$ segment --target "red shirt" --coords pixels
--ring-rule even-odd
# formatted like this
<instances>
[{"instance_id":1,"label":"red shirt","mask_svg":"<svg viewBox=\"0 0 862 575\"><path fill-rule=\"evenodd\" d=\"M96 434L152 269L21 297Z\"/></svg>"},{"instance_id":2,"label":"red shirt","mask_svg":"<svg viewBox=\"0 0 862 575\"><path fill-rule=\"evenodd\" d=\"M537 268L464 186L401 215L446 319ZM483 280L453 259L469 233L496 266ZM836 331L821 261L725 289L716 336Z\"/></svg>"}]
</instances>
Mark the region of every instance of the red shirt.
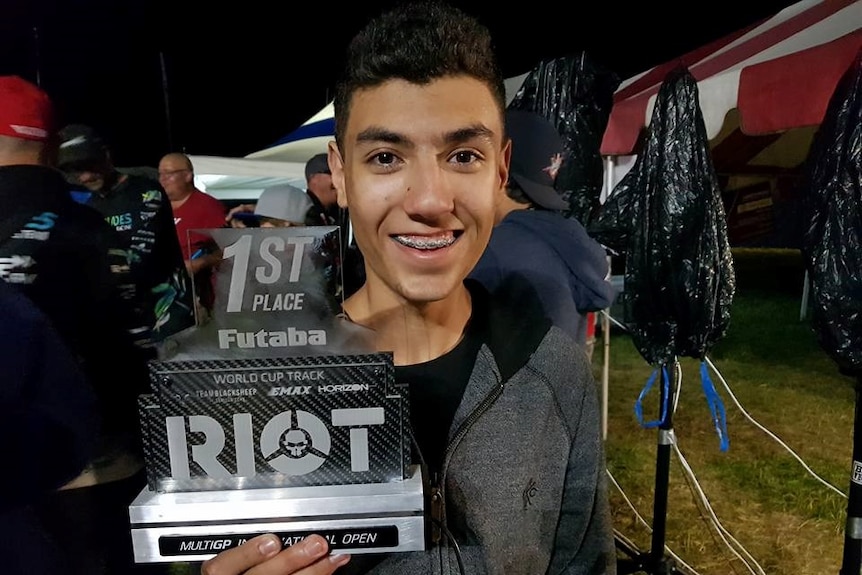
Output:
<instances>
[{"instance_id":1,"label":"red shirt","mask_svg":"<svg viewBox=\"0 0 862 575\"><path fill-rule=\"evenodd\" d=\"M207 243L207 238L193 234L190 243L188 235L188 230L201 229L223 228L225 224L226 209L218 199L196 189L182 205L173 210L174 221L184 260L189 260L190 256Z\"/></svg>"}]
</instances>

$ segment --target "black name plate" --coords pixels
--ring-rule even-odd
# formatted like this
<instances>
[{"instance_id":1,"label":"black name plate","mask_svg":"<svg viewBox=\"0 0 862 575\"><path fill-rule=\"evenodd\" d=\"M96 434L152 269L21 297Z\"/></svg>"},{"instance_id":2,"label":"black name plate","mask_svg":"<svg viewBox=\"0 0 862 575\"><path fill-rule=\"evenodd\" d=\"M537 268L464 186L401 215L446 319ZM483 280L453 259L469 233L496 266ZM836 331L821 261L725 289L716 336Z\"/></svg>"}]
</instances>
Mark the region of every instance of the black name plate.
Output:
<instances>
[{"instance_id":1,"label":"black name plate","mask_svg":"<svg viewBox=\"0 0 862 575\"><path fill-rule=\"evenodd\" d=\"M325 529L286 531L277 531L273 533L281 538L284 548L298 543L313 533L319 535L327 540L331 552L352 552L357 550L397 548L399 544L399 532L395 525L374 526L339 529ZM181 560L182 556L195 556L205 553L217 553L227 549L241 545L250 539L269 532L264 531L260 532L251 531L246 533L219 535L193 536L189 535L163 536L158 539L159 553L164 557L173 556Z\"/></svg>"}]
</instances>

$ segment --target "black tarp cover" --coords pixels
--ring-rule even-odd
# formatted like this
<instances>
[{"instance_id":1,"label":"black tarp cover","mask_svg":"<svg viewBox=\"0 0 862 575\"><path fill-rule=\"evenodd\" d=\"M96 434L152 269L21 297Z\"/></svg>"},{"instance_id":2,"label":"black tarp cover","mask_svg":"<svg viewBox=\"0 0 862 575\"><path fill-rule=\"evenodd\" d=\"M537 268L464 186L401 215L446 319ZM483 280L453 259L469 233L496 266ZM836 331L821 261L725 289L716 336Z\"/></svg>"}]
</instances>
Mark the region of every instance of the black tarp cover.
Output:
<instances>
[{"instance_id":1,"label":"black tarp cover","mask_svg":"<svg viewBox=\"0 0 862 575\"><path fill-rule=\"evenodd\" d=\"M640 354L653 366L671 364L679 355L702 359L725 333L730 319L730 309L735 288L735 278L723 206L700 108L696 81L685 67L680 66L670 72L660 88L644 145L631 171L615 186L611 195L591 219L587 227L590 234L600 242L625 256L624 319Z\"/></svg>"},{"instance_id":2,"label":"black tarp cover","mask_svg":"<svg viewBox=\"0 0 862 575\"><path fill-rule=\"evenodd\" d=\"M857 377L862 376L862 51L839 82L827 108L826 114L810 150L806 163L806 176L803 188L803 212L806 224L803 236L803 251L812 286L814 326L821 346L836 362L843 373Z\"/></svg>"},{"instance_id":3,"label":"black tarp cover","mask_svg":"<svg viewBox=\"0 0 862 575\"><path fill-rule=\"evenodd\" d=\"M566 154L554 185L570 206L565 215L586 224L587 217L598 205L602 187L603 169L600 146L613 103L613 94L620 82L617 75L592 60L585 52L541 62L529 72L508 107L514 109L536 112L554 124L561 136L566 148Z\"/></svg>"}]
</instances>

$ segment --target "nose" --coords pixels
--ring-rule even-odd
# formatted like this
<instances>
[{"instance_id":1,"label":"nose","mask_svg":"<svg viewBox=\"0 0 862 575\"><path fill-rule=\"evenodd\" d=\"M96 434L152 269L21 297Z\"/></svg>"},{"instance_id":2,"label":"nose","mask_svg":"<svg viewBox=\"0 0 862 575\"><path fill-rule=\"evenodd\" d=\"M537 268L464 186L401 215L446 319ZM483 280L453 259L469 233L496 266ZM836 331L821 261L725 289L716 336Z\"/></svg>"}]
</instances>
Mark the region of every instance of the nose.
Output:
<instances>
[{"instance_id":1,"label":"nose","mask_svg":"<svg viewBox=\"0 0 862 575\"><path fill-rule=\"evenodd\" d=\"M443 168L434 161L416 162L410 171L410 175L406 180L407 188L404 194L404 209L412 217L422 220L434 220L445 214L451 213L454 209L454 202L453 183Z\"/></svg>"}]
</instances>

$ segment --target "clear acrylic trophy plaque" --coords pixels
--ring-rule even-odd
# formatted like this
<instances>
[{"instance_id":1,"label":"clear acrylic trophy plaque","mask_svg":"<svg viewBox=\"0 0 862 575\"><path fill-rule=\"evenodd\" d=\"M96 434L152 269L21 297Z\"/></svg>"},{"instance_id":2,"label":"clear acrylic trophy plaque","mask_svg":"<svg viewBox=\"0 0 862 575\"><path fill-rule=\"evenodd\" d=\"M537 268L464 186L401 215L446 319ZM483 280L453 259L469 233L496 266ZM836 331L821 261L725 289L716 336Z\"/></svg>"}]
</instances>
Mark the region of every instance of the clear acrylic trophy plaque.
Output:
<instances>
[{"instance_id":1,"label":"clear acrylic trophy plaque","mask_svg":"<svg viewBox=\"0 0 862 575\"><path fill-rule=\"evenodd\" d=\"M391 354L374 352L371 333L338 317L340 273L337 226L195 230L209 235L224 253L215 277L215 306L209 320L168 342L169 353L149 365L152 392L138 398L148 484L130 505L131 535L136 563L201 561L261 533L277 533L288 546L315 532L328 540L332 552L373 553L423 550L425 546L424 485L420 467L410 464L408 391L395 382Z\"/></svg>"}]
</instances>

